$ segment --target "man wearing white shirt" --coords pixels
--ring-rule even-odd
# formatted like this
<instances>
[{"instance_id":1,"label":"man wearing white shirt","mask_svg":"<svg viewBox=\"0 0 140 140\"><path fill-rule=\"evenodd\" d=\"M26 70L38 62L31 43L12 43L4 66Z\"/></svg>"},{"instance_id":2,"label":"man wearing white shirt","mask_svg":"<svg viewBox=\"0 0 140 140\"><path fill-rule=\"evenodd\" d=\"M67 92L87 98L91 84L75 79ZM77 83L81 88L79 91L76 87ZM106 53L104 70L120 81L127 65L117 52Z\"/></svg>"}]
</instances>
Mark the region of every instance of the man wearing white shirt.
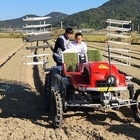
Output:
<instances>
[{"instance_id":1,"label":"man wearing white shirt","mask_svg":"<svg viewBox=\"0 0 140 140\"><path fill-rule=\"evenodd\" d=\"M87 46L85 42L84 44L83 40L82 42L83 36L81 32L79 32L75 34L75 40L73 41L69 44L69 48L67 49L70 49L78 53L79 53L80 58L80 62L82 63L86 61L85 56L85 55L87 52Z\"/></svg>"},{"instance_id":2,"label":"man wearing white shirt","mask_svg":"<svg viewBox=\"0 0 140 140\"><path fill-rule=\"evenodd\" d=\"M78 53L82 54L87 52L87 46L85 42L84 44L83 40L82 42L83 36L81 32L79 32L75 34L75 40L70 43L69 48L70 49L71 49Z\"/></svg>"}]
</instances>

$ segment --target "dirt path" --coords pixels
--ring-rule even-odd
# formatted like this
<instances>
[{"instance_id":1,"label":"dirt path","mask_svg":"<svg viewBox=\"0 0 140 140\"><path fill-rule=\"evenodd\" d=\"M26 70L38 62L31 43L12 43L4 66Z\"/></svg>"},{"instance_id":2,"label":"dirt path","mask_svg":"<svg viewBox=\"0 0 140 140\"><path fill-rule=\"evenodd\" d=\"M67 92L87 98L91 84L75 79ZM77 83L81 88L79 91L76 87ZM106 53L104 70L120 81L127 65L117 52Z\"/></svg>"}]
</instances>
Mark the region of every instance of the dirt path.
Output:
<instances>
[{"instance_id":1,"label":"dirt path","mask_svg":"<svg viewBox=\"0 0 140 140\"><path fill-rule=\"evenodd\" d=\"M64 124L62 129L53 130L50 119L47 113L44 108L44 74L41 67L36 67L23 65L23 60L22 56L26 54L30 54L30 52L21 48L23 44L20 39L19 41L18 39L19 45L13 47L14 41L17 42L17 40L10 41L7 39L4 40L0 39L0 42L5 42L2 46L9 47L13 48L4 54L6 55L16 49L20 49L0 68L0 139L3 140L80 140L107 140L111 139L118 140L140 140L140 124L136 123L133 119L133 115L131 109L127 107L122 108L118 111L107 109L109 110L103 110L91 112L86 111L84 112L69 112L64 114ZM55 65L50 54L48 59L50 60L49 67ZM4 57L1 52L0 59ZM133 67L130 67L130 71L133 71ZM11 42L11 45L6 43L7 42ZM51 54L50 50L47 52ZM127 74L127 69L125 69L125 70ZM137 75L140 75L138 72Z\"/></svg>"}]
</instances>

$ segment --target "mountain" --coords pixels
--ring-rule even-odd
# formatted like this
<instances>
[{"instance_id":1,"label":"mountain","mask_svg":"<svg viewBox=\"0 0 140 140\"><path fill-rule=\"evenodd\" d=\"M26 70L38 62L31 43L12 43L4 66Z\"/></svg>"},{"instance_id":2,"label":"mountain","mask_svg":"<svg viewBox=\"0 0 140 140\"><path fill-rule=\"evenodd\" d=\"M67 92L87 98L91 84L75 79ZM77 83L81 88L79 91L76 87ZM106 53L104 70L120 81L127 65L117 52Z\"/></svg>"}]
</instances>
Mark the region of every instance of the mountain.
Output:
<instances>
[{"instance_id":1,"label":"mountain","mask_svg":"<svg viewBox=\"0 0 140 140\"><path fill-rule=\"evenodd\" d=\"M135 24L140 24L140 0L109 0L109 1L105 3L99 7L98 8L94 8L84 11L71 15L67 17L62 20L64 26L75 26L78 28L88 28L88 27L96 29L101 29L106 27L106 22L105 22L108 18L122 20L130 20Z\"/></svg>"},{"instance_id":2,"label":"mountain","mask_svg":"<svg viewBox=\"0 0 140 140\"><path fill-rule=\"evenodd\" d=\"M52 23L63 19L67 17L68 17L68 15L63 13L57 12L52 12L49 14L45 16L51 16L51 18L47 20L48 23Z\"/></svg>"},{"instance_id":3,"label":"mountain","mask_svg":"<svg viewBox=\"0 0 140 140\"><path fill-rule=\"evenodd\" d=\"M8 20L0 21L0 27L3 28L9 28L7 27L17 28L15 27L21 28L24 26L22 25L29 24L32 22L27 22L23 21L23 18L30 17L40 17L38 16L33 14L29 14L27 15L26 15L22 17L14 19ZM68 16L68 15L63 13L57 12L52 12L47 15L44 16L51 16L51 18L49 19L47 19L46 23L52 23L60 20ZM34 23L35 25L35 22Z\"/></svg>"},{"instance_id":4,"label":"mountain","mask_svg":"<svg viewBox=\"0 0 140 140\"><path fill-rule=\"evenodd\" d=\"M105 22L108 18L122 20L131 20L134 25L135 23L138 27L140 23L140 0L110 0L97 8L93 8L83 11L71 15L67 15L62 13L57 12L53 12L45 16L51 16L52 18L47 20L49 24L50 23L54 25L52 26L55 27L60 26L60 21L62 21L64 27L68 27L69 26L79 28L88 28L101 29L106 27L107 25L107 23ZM10 25L13 27L21 27L26 24L26 23L21 20L26 16L16 19L3 21L0 21L0 27L9 27ZM29 15L32 16L34 15Z\"/></svg>"}]
</instances>

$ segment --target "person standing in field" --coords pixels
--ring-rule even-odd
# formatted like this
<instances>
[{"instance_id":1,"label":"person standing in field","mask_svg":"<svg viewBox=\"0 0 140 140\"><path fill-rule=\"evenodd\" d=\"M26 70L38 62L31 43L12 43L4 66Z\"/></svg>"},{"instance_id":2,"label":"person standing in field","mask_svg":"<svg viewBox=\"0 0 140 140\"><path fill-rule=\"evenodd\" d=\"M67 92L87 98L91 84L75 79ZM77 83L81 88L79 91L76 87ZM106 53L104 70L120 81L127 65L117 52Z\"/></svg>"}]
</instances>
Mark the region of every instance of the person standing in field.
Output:
<instances>
[{"instance_id":1,"label":"person standing in field","mask_svg":"<svg viewBox=\"0 0 140 140\"><path fill-rule=\"evenodd\" d=\"M61 66L62 64L62 52L66 50L66 48L67 50L70 42L69 39L70 39L73 33L73 29L71 28L66 28L65 33L59 36L56 41L53 51L53 58L57 65L57 66Z\"/></svg>"}]
</instances>

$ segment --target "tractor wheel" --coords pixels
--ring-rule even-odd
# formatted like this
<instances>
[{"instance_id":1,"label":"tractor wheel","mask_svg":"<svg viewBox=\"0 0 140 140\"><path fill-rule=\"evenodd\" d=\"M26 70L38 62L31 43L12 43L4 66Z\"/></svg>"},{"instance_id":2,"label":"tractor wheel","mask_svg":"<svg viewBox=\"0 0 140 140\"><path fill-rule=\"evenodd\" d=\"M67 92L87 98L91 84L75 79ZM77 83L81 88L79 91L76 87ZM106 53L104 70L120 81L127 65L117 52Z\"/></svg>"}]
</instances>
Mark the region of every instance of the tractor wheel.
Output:
<instances>
[{"instance_id":1,"label":"tractor wheel","mask_svg":"<svg viewBox=\"0 0 140 140\"><path fill-rule=\"evenodd\" d=\"M134 113L134 115L136 122L140 123L140 93L140 89L138 89L135 94L133 99L135 99L133 100L139 102L138 104L134 105L131 106L132 109Z\"/></svg>"},{"instance_id":2,"label":"tractor wheel","mask_svg":"<svg viewBox=\"0 0 140 140\"><path fill-rule=\"evenodd\" d=\"M50 111L50 102L51 88L51 73L50 72L46 74L45 83L45 100L46 98L45 103L45 109L48 111Z\"/></svg>"},{"instance_id":3,"label":"tractor wheel","mask_svg":"<svg viewBox=\"0 0 140 140\"><path fill-rule=\"evenodd\" d=\"M51 111L52 123L55 129L56 128L60 128L62 126L63 120L63 110L62 99L59 92L57 91L52 91L51 96L51 104L50 102L51 106Z\"/></svg>"}]
</instances>

